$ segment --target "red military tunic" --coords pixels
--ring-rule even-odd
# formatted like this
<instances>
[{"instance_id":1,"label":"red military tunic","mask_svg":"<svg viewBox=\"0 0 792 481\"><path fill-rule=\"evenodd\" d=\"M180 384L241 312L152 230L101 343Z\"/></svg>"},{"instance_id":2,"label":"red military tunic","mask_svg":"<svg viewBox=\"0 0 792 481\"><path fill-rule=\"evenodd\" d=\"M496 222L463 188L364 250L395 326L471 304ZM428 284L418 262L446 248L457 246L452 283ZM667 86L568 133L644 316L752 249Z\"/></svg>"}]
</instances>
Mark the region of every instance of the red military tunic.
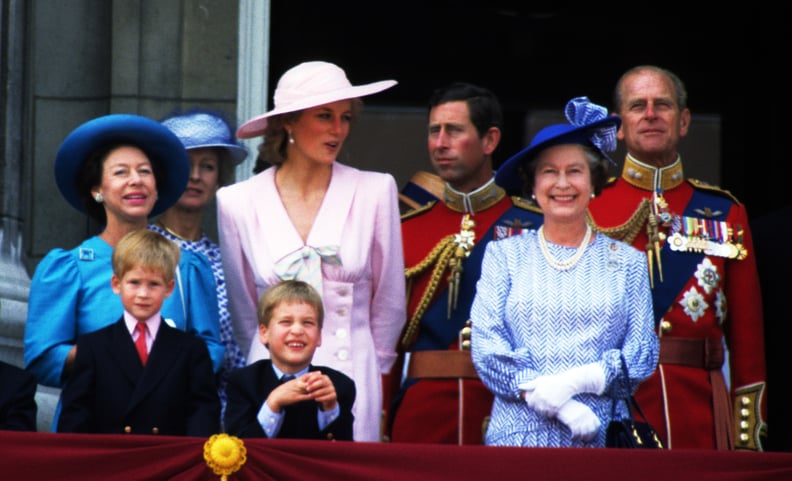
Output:
<instances>
[{"instance_id":1,"label":"red military tunic","mask_svg":"<svg viewBox=\"0 0 792 481\"><path fill-rule=\"evenodd\" d=\"M669 448L739 449L761 450L759 436L766 428L765 363L761 295L746 207L725 191L693 180L685 180L680 160L662 169L651 167L628 156L621 176L589 204L589 214L600 231L628 242L648 255L657 330L661 343L660 361L656 372L637 389L636 398L647 419L658 431ZM727 391L722 374L724 338L728 353L731 393Z\"/></svg>"},{"instance_id":2,"label":"red military tunic","mask_svg":"<svg viewBox=\"0 0 792 481\"><path fill-rule=\"evenodd\" d=\"M486 243L490 240L521 232L525 228L537 228L542 222L541 211L518 198L511 198L492 181L465 198L447 187L442 202L435 202L402 216L402 231L408 287L408 323L399 347L402 361L407 360L404 383L392 388L396 400L391 407L390 440L394 442L411 442L453 444L483 444L483 433L494 397L478 378L469 353L469 313L480 272L480 265ZM398 361L390 380L397 384L402 377L402 366ZM449 290L449 274L459 273L457 287ZM439 253L444 244L451 258L438 255L432 258L431 252ZM456 301L448 301L449 293L455 293ZM462 269L455 270L456 261Z\"/></svg>"}]
</instances>

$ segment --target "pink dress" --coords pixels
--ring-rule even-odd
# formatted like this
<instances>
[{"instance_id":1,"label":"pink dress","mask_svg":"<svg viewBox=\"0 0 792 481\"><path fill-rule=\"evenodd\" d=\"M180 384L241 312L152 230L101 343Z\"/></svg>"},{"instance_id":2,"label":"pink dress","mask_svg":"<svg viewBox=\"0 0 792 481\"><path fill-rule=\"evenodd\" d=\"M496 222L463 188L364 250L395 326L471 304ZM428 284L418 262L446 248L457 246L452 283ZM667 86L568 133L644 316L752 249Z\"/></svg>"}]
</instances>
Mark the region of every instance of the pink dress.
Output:
<instances>
[{"instance_id":1,"label":"pink dress","mask_svg":"<svg viewBox=\"0 0 792 481\"><path fill-rule=\"evenodd\" d=\"M247 356L248 363L268 357L268 352L258 339L256 307L260 295L269 286L279 281L292 261L306 259L315 252L335 252L341 264L321 261L321 286L325 310L322 344L315 353L312 364L329 366L345 373L355 381L358 393L354 408L354 441L379 441L381 437L382 395L382 374L388 373L396 357L395 348L405 321L405 283L397 189L394 178L390 174L362 171L336 162L333 167L332 180L305 244L288 217L273 180L276 168L270 168L249 179L220 189L217 194L219 238L235 338ZM307 281L304 270L296 276Z\"/></svg>"}]
</instances>

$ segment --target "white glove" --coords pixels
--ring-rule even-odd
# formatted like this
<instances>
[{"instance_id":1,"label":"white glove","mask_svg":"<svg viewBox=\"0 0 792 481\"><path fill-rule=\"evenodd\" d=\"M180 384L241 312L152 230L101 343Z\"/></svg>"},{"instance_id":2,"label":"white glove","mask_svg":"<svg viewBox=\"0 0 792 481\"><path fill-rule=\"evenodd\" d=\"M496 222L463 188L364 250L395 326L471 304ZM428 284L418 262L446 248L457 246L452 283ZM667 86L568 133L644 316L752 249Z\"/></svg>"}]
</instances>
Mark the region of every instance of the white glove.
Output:
<instances>
[{"instance_id":1,"label":"white glove","mask_svg":"<svg viewBox=\"0 0 792 481\"><path fill-rule=\"evenodd\" d=\"M540 376L518 386L526 392L525 397L526 402L530 407L546 417L552 417L556 416L560 408L576 394L586 392L600 394L605 390L605 375L598 363L592 363L570 369L557 375Z\"/></svg>"},{"instance_id":2,"label":"white glove","mask_svg":"<svg viewBox=\"0 0 792 481\"><path fill-rule=\"evenodd\" d=\"M571 399L562 406L558 413L557 419L565 424L570 429L573 439L587 442L591 441L596 437L601 425L600 420L588 406L578 401Z\"/></svg>"}]
</instances>

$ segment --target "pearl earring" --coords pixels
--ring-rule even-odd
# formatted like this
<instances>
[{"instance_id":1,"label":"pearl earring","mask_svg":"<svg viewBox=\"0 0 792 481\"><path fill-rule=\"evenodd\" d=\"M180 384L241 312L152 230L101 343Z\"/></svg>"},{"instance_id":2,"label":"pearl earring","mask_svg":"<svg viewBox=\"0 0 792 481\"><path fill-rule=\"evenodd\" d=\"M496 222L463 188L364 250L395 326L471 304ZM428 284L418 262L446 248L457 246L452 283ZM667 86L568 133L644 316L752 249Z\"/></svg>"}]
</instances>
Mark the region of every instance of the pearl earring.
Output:
<instances>
[{"instance_id":1,"label":"pearl earring","mask_svg":"<svg viewBox=\"0 0 792 481\"><path fill-rule=\"evenodd\" d=\"M102 203L104 199L102 194L100 193L96 193L94 197L95 201L98 203Z\"/></svg>"},{"instance_id":2,"label":"pearl earring","mask_svg":"<svg viewBox=\"0 0 792 481\"><path fill-rule=\"evenodd\" d=\"M534 193L531 194L531 199L534 200L536 200L536 194Z\"/></svg>"},{"instance_id":3,"label":"pearl earring","mask_svg":"<svg viewBox=\"0 0 792 481\"><path fill-rule=\"evenodd\" d=\"M595 194L593 191L590 195L590 198L593 199L597 196Z\"/></svg>"},{"instance_id":4,"label":"pearl earring","mask_svg":"<svg viewBox=\"0 0 792 481\"><path fill-rule=\"evenodd\" d=\"M289 142L290 144L294 144L295 142L291 132L290 131L288 132Z\"/></svg>"}]
</instances>

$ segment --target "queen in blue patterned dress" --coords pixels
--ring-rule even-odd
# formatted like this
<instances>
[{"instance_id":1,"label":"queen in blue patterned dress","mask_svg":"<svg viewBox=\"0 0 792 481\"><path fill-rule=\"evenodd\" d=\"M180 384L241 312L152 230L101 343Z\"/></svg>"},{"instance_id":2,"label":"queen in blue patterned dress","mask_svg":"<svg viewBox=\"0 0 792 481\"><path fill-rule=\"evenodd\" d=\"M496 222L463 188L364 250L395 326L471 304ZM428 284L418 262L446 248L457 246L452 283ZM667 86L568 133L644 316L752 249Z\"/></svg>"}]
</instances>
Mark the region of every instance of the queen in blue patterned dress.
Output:
<instances>
[{"instance_id":1,"label":"queen in blue patterned dress","mask_svg":"<svg viewBox=\"0 0 792 481\"><path fill-rule=\"evenodd\" d=\"M496 174L496 181L508 191L521 190L535 200L544 211L544 224L540 229L487 244L471 314L472 326L471 347L473 362L484 384L494 393L495 399L485 437L486 445L549 447L605 447L605 429L610 419L613 399L623 397L626 384L631 392L656 369L660 346L653 328L652 302L645 256L626 244L593 232L587 220L587 204L606 183L609 157L604 153L615 149L619 117L608 117L605 109L580 96L567 104L566 115L570 123L552 125L541 130L527 147L506 161ZM625 363L629 379L623 380L621 362ZM624 404L620 403L621 414L626 415Z\"/></svg>"},{"instance_id":2,"label":"queen in blue patterned dress","mask_svg":"<svg viewBox=\"0 0 792 481\"><path fill-rule=\"evenodd\" d=\"M231 319L228 309L228 299L219 245L207 236L203 229L205 212L213 205L218 188L234 182L234 168L248 156L248 150L234 139L232 128L221 113L201 108L193 108L186 112L168 116L161 122L178 137L189 154L191 169L186 189L177 202L160 216L149 228L176 242L184 250L203 254L210 262L216 286L220 329L220 339L225 348L225 356L218 377L218 390L222 407L221 417L225 409L226 399L225 389L230 372L246 364L246 358L234 338Z\"/></svg>"}]
</instances>

